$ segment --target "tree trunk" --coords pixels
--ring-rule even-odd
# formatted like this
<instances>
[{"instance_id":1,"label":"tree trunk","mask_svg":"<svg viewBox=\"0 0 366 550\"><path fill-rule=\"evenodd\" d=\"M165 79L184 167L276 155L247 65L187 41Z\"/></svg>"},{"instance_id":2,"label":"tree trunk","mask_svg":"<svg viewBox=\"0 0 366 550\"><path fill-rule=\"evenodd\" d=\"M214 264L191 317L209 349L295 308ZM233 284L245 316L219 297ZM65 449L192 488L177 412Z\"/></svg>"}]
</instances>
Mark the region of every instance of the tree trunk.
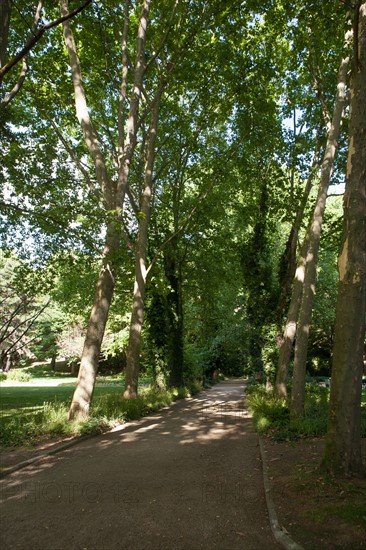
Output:
<instances>
[{"instance_id":1,"label":"tree trunk","mask_svg":"<svg viewBox=\"0 0 366 550\"><path fill-rule=\"evenodd\" d=\"M286 245L285 250L280 263L281 267L280 272L280 283L281 291L277 307L277 314L279 329L282 333L282 320L288 297L290 293L291 285L294 279L296 271L296 256L297 244L299 233L304 216L306 206L310 192L312 188L314 176L319 165L320 142L321 132L319 128L317 135L314 157L306 183L301 202L296 214Z\"/></svg>"},{"instance_id":2,"label":"tree trunk","mask_svg":"<svg viewBox=\"0 0 366 550\"><path fill-rule=\"evenodd\" d=\"M287 385L288 373L292 349L296 333L296 328L301 300L304 277L305 261L308 243L308 232L306 235L297 264L297 267L293 265L295 259L298 235L303 218L306 205L312 186L313 178L319 161L320 141L320 131L318 131L316 146L311 169L306 184L301 203L296 215L289 237L284 255L284 262L288 254L288 266L283 276L281 286L281 292L277 308L278 325L282 324L282 316L286 301L290 288L290 277L293 281L292 290L287 319L283 335L278 338L279 342L279 356L275 382L275 393L280 398L287 398Z\"/></svg>"},{"instance_id":3,"label":"tree trunk","mask_svg":"<svg viewBox=\"0 0 366 550\"><path fill-rule=\"evenodd\" d=\"M102 268L99 274L98 280L95 292L93 305L88 324L87 331L84 343L76 389L73 395L69 413L69 421L76 417L83 418L88 417L93 394L102 343L115 285L115 279L113 267L113 260L119 249L119 237L115 230L114 225L109 226L106 240L107 244L105 248L105 256Z\"/></svg>"},{"instance_id":4,"label":"tree trunk","mask_svg":"<svg viewBox=\"0 0 366 550\"><path fill-rule=\"evenodd\" d=\"M146 158L144 176L144 191L141 200L139 216L139 226L136 247L134 292L130 328L129 341L127 351L127 362L125 374L125 379L124 398L136 398L138 391L138 382L142 325L143 325L145 302L147 270L146 263L148 239L148 230L150 218L151 204L152 194L153 170L155 158L155 149L158 121L158 117L163 86L160 84L155 103L153 107L146 149Z\"/></svg>"},{"instance_id":5,"label":"tree trunk","mask_svg":"<svg viewBox=\"0 0 366 550\"><path fill-rule=\"evenodd\" d=\"M344 58L341 62L338 77L337 92L332 122L328 134L326 148L322 164L321 176L317 198L312 219L309 236L309 243L306 258L305 274L300 312L298 322L295 350L294 368L291 398L291 417L303 416L305 397L305 381L308 341L315 292L317 260L320 240L322 223L326 204L327 194L331 178L340 131L345 102L347 70L349 58Z\"/></svg>"},{"instance_id":6,"label":"tree trunk","mask_svg":"<svg viewBox=\"0 0 366 550\"><path fill-rule=\"evenodd\" d=\"M53 371L57 370L56 369L56 361L57 357L58 356L54 355L51 358L50 369Z\"/></svg>"},{"instance_id":7,"label":"tree trunk","mask_svg":"<svg viewBox=\"0 0 366 550\"><path fill-rule=\"evenodd\" d=\"M295 338L303 287L305 272L305 264L307 252L309 235L308 229L302 246L294 279L290 305L289 306L288 315L282 339L280 345L278 365L276 374L275 389L276 395L280 398L287 398L287 383L290 360L293 344Z\"/></svg>"},{"instance_id":8,"label":"tree trunk","mask_svg":"<svg viewBox=\"0 0 366 550\"><path fill-rule=\"evenodd\" d=\"M69 55L75 98L76 114L84 135L84 139L94 163L97 180L100 186L103 204L106 210L106 217L108 220L111 212L115 213L114 220L108 224L106 242L103 258L103 264L99 275L82 355L77 385L72 401L69 413L69 420L77 416L84 418L88 416L92 398L102 343L114 290L115 280L114 264L119 252L121 240L120 227L132 158L135 150L139 108L145 64L144 57L147 24L150 5L150 0L144 0L141 11L137 35L137 48L134 72L134 80L131 96L126 139L119 135L118 180L116 185L108 174L107 164L99 144L97 135L90 116L83 84L80 63L70 21L63 21L64 42ZM68 15L68 0L60 0L61 15ZM128 31L128 3L125 7L124 42ZM124 98L120 98L120 109L124 109ZM124 84L127 75L123 72L122 79ZM124 131L120 123L119 130Z\"/></svg>"},{"instance_id":9,"label":"tree trunk","mask_svg":"<svg viewBox=\"0 0 366 550\"><path fill-rule=\"evenodd\" d=\"M344 199L344 215L342 244L338 262L339 280L333 353L333 364L328 429L323 465L329 472L340 476L362 474L361 433L360 416L366 305L366 164L365 160L366 136L366 2L358 3L355 21L355 58L350 89L350 108L349 141L346 187Z\"/></svg>"},{"instance_id":10,"label":"tree trunk","mask_svg":"<svg viewBox=\"0 0 366 550\"><path fill-rule=\"evenodd\" d=\"M178 387L183 386L184 382L183 371L184 370L183 345L183 310L182 287L182 274L176 252L178 238L174 238L171 242L164 255L165 273L168 282L171 288L171 291L168 296L168 316L169 320L168 339L168 363L170 371L169 384L172 387Z\"/></svg>"},{"instance_id":11,"label":"tree trunk","mask_svg":"<svg viewBox=\"0 0 366 550\"><path fill-rule=\"evenodd\" d=\"M8 372L11 370L12 364L12 354L10 353L9 352L6 356L6 360L5 371Z\"/></svg>"}]
</instances>

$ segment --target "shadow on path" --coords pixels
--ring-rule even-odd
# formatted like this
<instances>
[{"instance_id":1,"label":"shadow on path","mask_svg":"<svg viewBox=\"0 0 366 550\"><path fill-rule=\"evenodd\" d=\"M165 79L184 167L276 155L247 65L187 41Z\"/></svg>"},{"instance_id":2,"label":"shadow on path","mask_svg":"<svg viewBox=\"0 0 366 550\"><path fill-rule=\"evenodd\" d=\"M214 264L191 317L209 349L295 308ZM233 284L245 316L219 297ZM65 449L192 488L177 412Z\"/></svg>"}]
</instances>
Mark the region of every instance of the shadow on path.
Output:
<instances>
[{"instance_id":1,"label":"shadow on path","mask_svg":"<svg viewBox=\"0 0 366 550\"><path fill-rule=\"evenodd\" d=\"M178 402L156 414L126 425L116 431L90 439L10 475L1 482L2 510L0 541L2 549L53 550L164 550L212 550L263 550L279 548L271 533L265 500L258 437L253 431L243 401L244 381L228 381L220 384L194 398Z\"/></svg>"}]
</instances>

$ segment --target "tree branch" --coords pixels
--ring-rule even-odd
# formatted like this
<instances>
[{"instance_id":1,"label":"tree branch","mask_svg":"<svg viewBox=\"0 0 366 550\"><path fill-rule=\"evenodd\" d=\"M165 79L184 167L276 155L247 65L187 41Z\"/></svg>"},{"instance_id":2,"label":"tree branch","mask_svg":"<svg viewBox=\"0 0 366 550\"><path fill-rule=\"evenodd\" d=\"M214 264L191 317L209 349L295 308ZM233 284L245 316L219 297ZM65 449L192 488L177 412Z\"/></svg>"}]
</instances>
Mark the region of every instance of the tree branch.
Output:
<instances>
[{"instance_id":1,"label":"tree branch","mask_svg":"<svg viewBox=\"0 0 366 550\"><path fill-rule=\"evenodd\" d=\"M0 70L0 81L4 75L10 71L19 61L25 57L34 46L42 37L45 32L50 29L58 25L75 16L90 4L94 0L86 0L82 5L63 16L54 21L47 24L43 26L34 34L28 39L25 45L21 51L5 65Z\"/></svg>"},{"instance_id":2,"label":"tree branch","mask_svg":"<svg viewBox=\"0 0 366 550\"><path fill-rule=\"evenodd\" d=\"M20 90L22 87L25 81L26 74L28 70L28 65L27 60L25 55L22 64L22 68L20 74L16 83L11 90L0 103L0 111L4 109ZM35 31L40 20L43 7L43 0L39 0L36 12L34 17L32 33ZM2 77L0 77L0 82L1 84Z\"/></svg>"}]
</instances>

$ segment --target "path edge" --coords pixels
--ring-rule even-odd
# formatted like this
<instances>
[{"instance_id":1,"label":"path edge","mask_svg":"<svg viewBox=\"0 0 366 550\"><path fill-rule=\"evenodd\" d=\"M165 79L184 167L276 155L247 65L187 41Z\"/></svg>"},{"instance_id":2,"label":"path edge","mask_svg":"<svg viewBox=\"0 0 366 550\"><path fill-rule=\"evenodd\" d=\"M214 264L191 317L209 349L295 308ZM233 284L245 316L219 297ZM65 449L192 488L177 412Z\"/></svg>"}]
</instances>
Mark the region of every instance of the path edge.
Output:
<instances>
[{"instance_id":1,"label":"path edge","mask_svg":"<svg viewBox=\"0 0 366 550\"><path fill-rule=\"evenodd\" d=\"M26 467L48 456L51 456L78 444L93 438L110 433L123 430L132 425L137 424L155 413L151 412L145 416L132 421L123 422L112 428L102 432L81 436L77 436L64 443L57 444L49 449L44 451L40 451L37 455L16 464L0 470L0 480L5 478L9 475ZM168 405L161 407L157 412L167 409L169 409L180 403L193 399L198 395L210 390L211 388L204 388L196 394L192 396L179 399L173 401ZM212 387L218 386L221 383L219 382Z\"/></svg>"},{"instance_id":2,"label":"path edge","mask_svg":"<svg viewBox=\"0 0 366 550\"><path fill-rule=\"evenodd\" d=\"M286 550L304 550L304 548L291 539L281 528L278 519L274 504L271 496L268 472L269 470L267 461L265 455L264 445L262 440L258 435L262 465L265 494L271 530L277 542L281 544Z\"/></svg>"}]
</instances>

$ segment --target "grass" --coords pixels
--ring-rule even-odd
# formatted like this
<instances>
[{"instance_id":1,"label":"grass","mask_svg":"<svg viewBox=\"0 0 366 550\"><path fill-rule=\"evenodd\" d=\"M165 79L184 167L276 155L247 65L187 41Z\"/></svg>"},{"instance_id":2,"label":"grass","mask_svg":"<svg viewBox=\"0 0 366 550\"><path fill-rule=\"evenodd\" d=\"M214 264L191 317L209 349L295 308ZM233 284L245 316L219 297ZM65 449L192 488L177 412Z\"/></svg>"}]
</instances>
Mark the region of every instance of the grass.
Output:
<instances>
[{"instance_id":1,"label":"grass","mask_svg":"<svg viewBox=\"0 0 366 550\"><path fill-rule=\"evenodd\" d=\"M133 400L122 400L123 378L120 374L108 377L98 377L94 392L92 409L89 419L83 422L77 421L69 422L67 418L70 402L75 386L75 379L54 379L54 385L44 385L44 378L33 378L29 384L20 386L7 386L6 382L1 384L0 402L1 408L1 420L0 447L12 447L35 444L43 436L62 436L92 434L104 432L123 422L140 418L152 412L156 411L178 399L192 395L201 389L198 385L193 385L189 388L175 388L168 391L155 391L149 384L152 378L146 377L140 380L140 392L138 398Z\"/></svg>"},{"instance_id":2,"label":"grass","mask_svg":"<svg viewBox=\"0 0 366 550\"><path fill-rule=\"evenodd\" d=\"M353 505L348 502L343 503L345 504L340 504L332 506L328 506L320 510L316 509L313 517L319 522L325 521L329 517L334 517L345 522L345 523L352 524L360 528L366 529L366 505L360 506L357 504Z\"/></svg>"},{"instance_id":3,"label":"grass","mask_svg":"<svg viewBox=\"0 0 366 550\"><path fill-rule=\"evenodd\" d=\"M312 384L306 385L305 409L303 418L290 419L289 401L284 399L280 399L271 393L266 391L265 387L257 384L253 384L247 388L247 404L253 414L253 421L256 430L262 434L267 433L276 441L294 440L304 437L316 437L325 436L327 429L329 392L328 388L319 387ZM362 435L366 437L366 392L363 392L361 417Z\"/></svg>"}]
</instances>

